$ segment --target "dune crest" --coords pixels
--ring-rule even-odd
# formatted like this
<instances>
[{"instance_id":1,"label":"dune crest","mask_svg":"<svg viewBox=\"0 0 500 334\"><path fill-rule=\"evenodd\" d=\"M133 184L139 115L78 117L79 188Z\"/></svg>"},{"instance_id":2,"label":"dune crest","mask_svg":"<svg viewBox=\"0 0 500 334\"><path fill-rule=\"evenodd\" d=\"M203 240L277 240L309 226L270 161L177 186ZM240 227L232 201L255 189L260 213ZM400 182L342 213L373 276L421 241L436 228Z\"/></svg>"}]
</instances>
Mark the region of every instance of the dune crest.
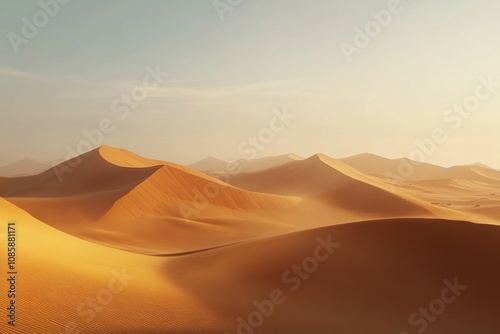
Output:
<instances>
[{"instance_id":1,"label":"dune crest","mask_svg":"<svg viewBox=\"0 0 500 334\"><path fill-rule=\"evenodd\" d=\"M176 164L143 158L126 150L101 147L77 158L79 164L61 181L50 171L34 177L0 180L0 195L29 212L37 218L67 233L102 244L139 253L158 254L185 252L228 244L252 238L289 231L295 228L285 223L268 221L265 217L266 212L287 209L300 203L300 198L254 193L240 189L204 174ZM197 237L204 234L210 237L206 238ZM213 216L222 218L214 221ZM163 237L157 234L162 231Z\"/></svg>"},{"instance_id":2,"label":"dune crest","mask_svg":"<svg viewBox=\"0 0 500 334\"><path fill-rule=\"evenodd\" d=\"M500 248L500 195L497 171L478 165L444 169L424 165L417 178L393 183L373 172L396 162L370 155L357 156L354 161L373 161L373 165L356 167L351 160L337 160L320 153L303 160L290 156L260 160L256 171L231 176L229 184L198 171L169 162L145 158L129 151L103 146L57 167L71 169L62 179L52 170L34 176L0 179L0 219L17 221L20 232L19 260L24 279L20 283L19 325L12 333L62 333L69 322L76 324L82 333L156 333L195 334L236 333L241 321L248 321L258 302L266 301L279 291L284 299L257 329L265 333L397 333L409 329L408 316L439 296L443 286L457 280L468 288L425 332L432 333L496 333L500 328L496 320L499 272L492 269ZM121 274L132 281L103 308L105 313L88 322L79 308ZM299 268L311 269L297 277ZM6 295L0 295L0 303L6 303ZM2 244L6 237L5 231L0 233ZM282 162L270 168L268 162Z\"/></svg>"}]
</instances>

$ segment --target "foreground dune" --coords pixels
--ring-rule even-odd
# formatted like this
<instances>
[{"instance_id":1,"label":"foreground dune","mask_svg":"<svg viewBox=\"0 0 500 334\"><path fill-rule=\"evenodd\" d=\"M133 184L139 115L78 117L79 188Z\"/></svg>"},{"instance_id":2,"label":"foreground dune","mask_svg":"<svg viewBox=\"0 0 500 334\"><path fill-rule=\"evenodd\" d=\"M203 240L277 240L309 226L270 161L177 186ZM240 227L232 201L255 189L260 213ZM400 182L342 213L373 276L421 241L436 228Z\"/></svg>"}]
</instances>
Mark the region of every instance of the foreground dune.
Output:
<instances>
[{"instance_id":1,"label":"foreground dune","mask_svg":"<svg viewBox=\"0 0 500 334\"><path fill-rule=\"evenodd\" d=\"M500 272L494 265L499 249L500 228L493 226L454 221L415 219L372 221L326 227L219 249L173 260L164 269L165 275L173 271L187 274L176 283L181 287L196 292L212 309L222 309L233 318L233 326L229 333L236 333L238 326L251 327L257 333L381 333L414 333L425 328L426 333L455 333L459 334L478 333L492 334L500 331L498 319L500 292L496 287ZM272 306L265 302L268 311L275 308L269 318L256 316L257 304L270 299L273 294L279 303ZM449 290L443 291L449 285L467 286L455 296ZM425 320L419 309L431 307L428 311L432 320ZM192 267L197 267L201 274L194 276L187 275ZM334 243L332 247L323 247L330 242ZM303 267L295 272L294 265Z\"/></svg>"},{"instance_id":2,"label":"foreground dune","mask_svg":"<svg viewBox=\"0 0 500 334\"><path fill-rule=\"evenodd\" d=\"M215 314L186 292L172 285L161 271L167 260L160 258L126 252L84 241L56 230L33 218L23 211L0 198L0 219L5 220L16 221L19 232L18 265L17 326L9 329L8 333L38 334L97 333L183 333L186 328L196 328L196 323L192 327L188 325L191 317L186 310L196 315L199 323L210 333L211 329L220 328L222 322ZM0 300L2 310L6 308L7 294L2 293ZM3 244L7 240L3 230L0 236Z\"/></svg>"},{"instance_id":3,"label":"foreground dune","mask_svg":"<svg viewBox=\"0 0 500 334\"><path fill-rule=\"evenodd\" d=\"M83 241L51 228L0 198L1 219L17 220L23 246L19 248L19 269L18 324L10 333L67 333L67 328L76 328L71 333L113 333L119 334L237 333L239 326L250 328L243 333L372 333L377 334L413 332L426 326L426 333L497 333L500 329L497 317L500 292L496 288L500 273L495 267L499 246L500 230L494 226L442 220L407 219L361 222L303 231L175 257L157 257L131 253ZM419 309L430 305L432 321L424 321ZM260 305L265 315L259 316L256 305ZM271 297L279 303L273 306L267 302ZM449 286L456 285L456 291L445 290ZM294 264L304 268L294 272ZM3 293L0 304L7 305Z\"/></svg>"},{"instance_id":4,"label":"foreground dune","mask_svg":"<svg viewBox=\"0 0 500 334\"><path fill-rule=\"evenodd\" d=\"M500 196L497 172L484 166L462 166L442 175L438 166L430 166L429 178L392 183L375 173L363 172L344 162L319 154L304 160L293 159L277 166L231 177L231 185L189 168L162 161L147 159L124 150L102 147L36 176L0 179L0 221L17 221L18 239L18 325L8 333L210 334L215 333L273 334L332 333L352 334L469 333L496 334L500 332L499 311L500 290L496 288L500 273L495 266L500 249ZM8 295L0 294L0 306L6 309ZM0 233L0 244L8 244L4 228ZM5 252L0 252L0 260L6 264Z\"/></svg>"}]
</instances>

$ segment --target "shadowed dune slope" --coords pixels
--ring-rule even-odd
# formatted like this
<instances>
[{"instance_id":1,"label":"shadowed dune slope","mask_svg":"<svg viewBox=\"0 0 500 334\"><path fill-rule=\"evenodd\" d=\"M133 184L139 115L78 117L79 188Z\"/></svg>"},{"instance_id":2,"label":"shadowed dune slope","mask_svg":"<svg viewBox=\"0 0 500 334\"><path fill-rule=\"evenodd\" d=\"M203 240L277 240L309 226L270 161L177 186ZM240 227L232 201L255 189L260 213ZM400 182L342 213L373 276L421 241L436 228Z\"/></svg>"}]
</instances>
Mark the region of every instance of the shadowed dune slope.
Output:
<instances>
[{"instance_id":1,"label":"shadowed dune slope","mask_svg":"<svg viewBox=\"0 0 500 334\"><path fill-rule=\"evenodd\" d=\"M300 199L296 198L249 192L218 181L200 177L176 168L164 166L127 194L116 201L106 214L99 219L101 230L112 230L126 232L126 236L107 234L101 241L140 253L155 254L183 252L219 246L241 241L287 232L297 228L286 222L266 219L267 214L278 212L291 208L299 203Z\"/></svg>"},{"instance_id":2,"label":"shadowed dune slope","mask_svg":"<svg viewBox=\"0 0 500 334\"><path fill-rule=\"evenodd\" d=\"M241 188L260 192L299 196L309 196L324 193L350 184L353 180L342 172L330 166L322 161L322 155L318 154L301 161L294 161L286 164L265 170L252 173L248 173L234 176L231 180L232 184Z\"/></svg>"},{"instance_id":3,"label":"shadowed dune slope","mask_svg":"<svg viewBox=\"0 0 500 334\"><path fill-rule=\"evenodd\" d=\"M237 317L248 319L249 314L257 309L255 304L269 299L272 291L279 289L286 301L274 307L274 311L257 330L261 333L333 333L354 334L365 333L380 334L424 331L423 323L427 324L425 332L431 334L455 333L460 334L480 333L491 334L500 332L500 323L498 319L500 291L497 287L500 276L500 270L494 265L500 252L500 227L456 221L416 219L395 219L346 224L299 232L227 247L174 259L165 269L165 275L174 272L181 274L177 284L182 288L204 297L205 303L214 309L221 309L233 317L233 326L228 332L235 333L238 326ZM455 294L449 289L443 294L449 303L442 302L445 310L432 303L432 309L438 308L439 313L432 322L417 314L410 325L409 317L423 307L443 298L442 292L447 286L445 279L454 286L467 287ZM192 268L197 268L198 275L188 275ZM322 246L331 242L341 246L329 247Z\"/></svg>"},{"instance_id":4,"label":"shadowed dune slope","mask_svg":"<svg viewBox=\"0 0 500 334\"><path fill-rule=\"evenodd\" d=\"M125 150L102 147L76 158L79 163L60 180L54 173L48 172L34 177L0 180L0 194L35 217L63 231L84 239L140 253L155 254L182 252L218 246L258 237L289 231L295 227L261 217L263 213L289 208L298 204L301 200L297 198L255 193L239 189L203 174L175 164L143 158Z\"/></svg>"},{"instance_id":5,"label":"shadowed dune slope","mask_svg":"<svg viewBox=\"0 0 500 334\"><path fill-rule=\"evenodd\" d=\"M332 226L282 235L177 257L159 257L134 254L83 241L47 226L0 197L0 219L17 221L17 227L22 233L23 247L19 248L19 268L23 274L18 286L18 325L10 331L15 334L64 333L69 324L83 333L184 334L237 333L238 317L248 320L249 314L257 309L255 305L269 299L272 291L281 290L281 301L257 329L256 333L324 334L331 333L355 334L364 333L378 334L416 332L426 323L425 332L431 334L453 333L458 334L497 334L500 330L499 311L500 290L496 288L500 277L500 271L495 264L500 250L500 228L493 226L433 219L400 219L371 221ZM102 297L111 284L115 292L100 312L92 312L86 301ZM420 308L438 307L435 300L443 300L443 295L448 301L432 321L423 322L424 317L418 314ZM0 300L2 307L7 304L6 295L2 294ZM5 232L0 232L0 239L5 240ZM408 319L417 311L411 324Z\"/></svg>"},{"instance_id":6,"label":"shadowed dune slope","mask_svg":"<svg viewBox=\"0 0 500 334\"><path fill-rule=\"evenodd\" d=\"M218 181L197 177L190 173L168 166L164 166L126 195L118 200L111 211L121 210L124 215L136 218L147 213L155 213L159 214L179 210L179 203L183 203L187 206L191 203L192 209L212 205L238 210L267 210L283 208L298 203L298 199L280 196L249 192Z\"/></svg>"},{"instance_id":7,"label":"shadowed dune slope","mask_svg":"<svg viewBox=\"0 0 500 334\"><path fill-rule=\"evenodd\" d=\"M33 176L16 178L0 178L0 196L7 197L61 197L89 195L98 196L104 193L115 192L119 195L125 193L154 173L160 166L144 168L129 168L117 166L103 157L102 151L109 150L100 148L89 152L72 160L55 167L41 174Z\"/></svg>"},{"instance_id":8,"label":"shadowed dune slope","mask_svg":"<svg viewBox=\"0 0 500 334\"><path fill-rule=\"evenodd\" d=\"M415 198L411 198L404 194L397 194L392 192L390 186L379 180L361 173L340 161L328 157L322 154L317 154L305 160L292 162L284 165L258 172L239 175L232 178L231 183L241 188L256 191L275 194L311 197L331 204L346 209L369 213L388 213L396 215L430 214L429 210L423 207L424 203Z\"/></svg>"}]
</instances>

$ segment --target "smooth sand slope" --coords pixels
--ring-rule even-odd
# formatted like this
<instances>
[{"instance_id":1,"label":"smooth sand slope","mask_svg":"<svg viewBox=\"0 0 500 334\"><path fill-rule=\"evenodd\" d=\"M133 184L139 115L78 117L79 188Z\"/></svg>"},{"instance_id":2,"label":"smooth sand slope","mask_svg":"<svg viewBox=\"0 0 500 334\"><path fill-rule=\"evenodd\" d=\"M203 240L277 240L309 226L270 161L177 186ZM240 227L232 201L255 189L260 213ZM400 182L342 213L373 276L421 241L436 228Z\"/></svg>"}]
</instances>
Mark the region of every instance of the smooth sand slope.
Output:
<instances>
[{"instance_id":1,"label":"smooth sand slope","mask_svg":"<svg viewBox=\"0 0 500 334\"><path fill-rule=\"evenodd\" d=\"M496 287L500 274L500 270L494 266L500 247L499 243L500 231L499 227L455 221L412 219L400 219L364 222L320 228L238 245L176 259L165 268L166 275L173 270L187 274L176 283L203 298L206 304L215 309L222 309L234 319L231 333L235 333L239 325L238 316L248 321L249 315L256 310L255 302L269 300L273 290L280 289L287 300L275 307L275 311L255 333L366 333L379 334L408 332L415 333L423 328L422 315L413 318L413 326L408 320L413 313L441 298L445 279L468 287L449 304L443 303L446 310L438 310L440 314L427 323L426 333L455 333L459 334L478 333L492 334L500 331L500 323L498 319L500 292ZM316 253L319 238L326 243L329 239L341 245L330 255L323 249ZM196 277L187 275L193 266L201 271ZM325 262L311 260L317 253ZM295 264L304 267L292 273ZM252 323L261 324L258 317ZM454 297L447 292L444 298ZM432 306L433 311L439 303Z\"/></svg>"},{"instance_id":2,"label":"smooth sand slope","mask_svg":"<svg viewBox=\"0 0 500 334\"><path fill-rule=\"evenodd\" d=\"M481 204L463 205L463 201L471 201L466 197L456 197L460 192L453 188L431 190L440 183L435 180L421 189L414 185L403 187L390 185L375 177L366 175L339 161L320 154L305 160L297 160L258 172L236 175L230 181L240 189L183 166L156 160L146 159L128 151L104 146L72 161L73 167L59 178L53 170L31 177L0 179L0 195L52 226L78 237L118 248L146 254L172 254L210 248L303 229L362 220L401 217L437 217L494 223L498 223L500 207L496 196L484 197ZM462 190L465 196L479 196L469 188ZM448 204L459 199L463 200L454 206ZM493 191L488 188L481 191Z\"/></svg>"},{"instance_id":3,"label":"smooth sand slope","mask_svg":"<svg viewBox=\"0 0 500 334\"><path fill-rule=\"evenodd\" d=\"M60 178L53 170L34 176L0 180L0 220L18 222L19 295L18 325L11 333L68 333L67 326L77 326L81 333L152 334L186 334L239 333L285 334L322 333L363 334L411 333L496 334L500 332L500 290L496 288L500 275L496 266L500 249L500 203L496 171L481 166L453 169L442 178L433 166L428 179L412 180L392 184L376 173L363 172L343 162L321 154L233 177L231 185L186 167L162 161L147 159L121 149L102 147L63 165L71 169ZM261 317L255 311L270 297L279 304L258 311L266 314ZM462 291L442 290L456 281L458 286L468 286ZM0 234L0 245L6 243L5 228ZM0 294L0 304L6 305L6 294ZM0 252L0 261L5 264L5 252ZM434 314L422 315L429 306ZM87 303L98 303L95 309Z\"/></svg>"},{"instance_id":4,"label":"smooth sand slope","mask_svg":"<svg viewBox=\"0 0 500 334\"><path fill-rule=\"evenodd\" d=\"M389 159L369 154L362 154L341 160L366 174L372 175L392 184L398 191L420 199L435 206L461 212L466 215L465 219L496 224L500 223L500 172L487 166L479 164L458 166L446 168L425 163L421 164L407 159Z\"/></svg>"},{"instance_id":5,"label":"smooth sand slope","mask_svg":"<svg viewBox=\"0 0 500 334\"><path fill-rule=\"evenodd\" d=\"M253 173L249 173L236 176L231 179L231 183L241 188L256 191L285 195L301 196L314 199L345 210L377 215L390 213L392 215L433 215L430 211L423 207L424 203L419 203L417 199L400 194L391 192L388 185L374 178L369 177L357 171L338 160L333 159L321 154L317 154L305 160L296 161L273 168Z\"/></svg>"},{"instance_id":6,"label":"smooth sand slope","mask_svg":"<svg viewBox=\"0 0 500 334\"><path fill-rule=\"evenodd\" d=\"M0 195L31 213L35 217L67 233L90 240L124 249L152 254L176 253L208 248L297 229L284 223L269 221L260 217L263 213L280 211L296 205L301 199L295 198L253 193L239 189L188 168L170 163L146 159L124 150L102 147L79 157L79 164L63 175L62 181L52 170L36 176L13 179L0 179Z\"/></svg>"},{"instance_id":7,"label":"smooth sand slope","mask_svg":"<svg viewBox=\"0 0 500 334\"><path fill-rule=\"evenodd\" d=\"M326 227L243 243L237 245L175 257L159 257L136 254L90 243L52 229L4 200L0 199L1 220L17 220L24 247L19 247L19 271L23 274L18 286L19 296L18 325L9 333L64 333L67 328L75 328L83 333L149 334L208 333L237 333L239 317L248 321L248 316L257 309L254 303L269 299L272 291L280 290L279 304L260 322L254 333L343 333L347 334L416 332L426 323L426 333L493 334L500 331L498 319L500 292L496 287L500 278L500 272L495 265L499 248L500 229L494 226L455 221L412 219L371 221ZM455 295L448 290L444 295L450 303L441 303L445 309L432 317L433 321L423 321L418 308L427 307L442 296L446 281L468 287ZM309 268L292 273L293 265ZM411 325L407 320L414 312L418 312ZM6 302L3 293L0 302L4 306ZM98 310L90 305L96 303ZM311 260L316 255L320 260Z\"/></svg>"},{"instance_id":8,"label":"smooth sand slope","mask_svg":"<svg viewBox=\"0 0 500 334\"><path fill-rule=\"evenodd\" d=\"M44 224L0 197L0 220L5 221L16 221L18 233L18 249L17 324L15 328L9 328L8 333L38 334L97 333L143 334L166 333L202 333L205 328L208 333L215 333L224 323L217 314L205 306L188 292L170 283L162 270L168 263L168 259L126 252L88 242L63 233ZM5 310L7 306L7 294L1 293L0 298L1 309ZM2 230L0 237L3 245L6 241L6 233ZM6 263L5 253L3 251L1 257L2 263ZM6 329L6 325L2 322L2 334ZM197 321L192 320L194 314Z\"/></svg>"},{"instance_id":9,"label":"smooth sand slope","mask_svg":"<svg viewBox=\"0 0 500 334\"><path fill-rule=\"evenodd\" d=\"M449 168L423 164L418 171L419 178L427 177L430 179L419 180L401 178L396 182L389 181L382 176L385 170L390 170L404 160L397 161L371 155L365 154L342 160L333 159L322 154L318 154L305 160L293 162L257 172L238 175L231 178L231 183L241 188L269 193L302 196L308 200L303 202L310 203L311 199L319 200L343 211L356 212L358 220L371 218L404 217L440 217L450 219L469 220L481 223L500 224L500 188L498 171L479 166L460 166ZM451 178L440 179L448 174Z\"/></svg>"}]
</instances>

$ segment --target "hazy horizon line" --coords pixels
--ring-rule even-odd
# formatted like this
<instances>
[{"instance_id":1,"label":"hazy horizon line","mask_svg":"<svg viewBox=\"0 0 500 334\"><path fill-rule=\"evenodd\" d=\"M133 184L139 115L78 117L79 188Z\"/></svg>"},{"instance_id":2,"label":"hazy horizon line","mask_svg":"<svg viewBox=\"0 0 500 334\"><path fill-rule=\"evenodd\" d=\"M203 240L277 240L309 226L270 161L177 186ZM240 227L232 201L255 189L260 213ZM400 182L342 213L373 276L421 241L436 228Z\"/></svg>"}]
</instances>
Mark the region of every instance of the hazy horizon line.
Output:
<instances>
[{"instance_id":1,"label":"hazy horizon line","mask_svg":"<svg viewBox=\"0 0 500 334\"><path fill-rule=\"evenodd\" d=\"M30 160L40 164L45 164L55 166L66 162L75 158L97 150L103 147L108 147L113 149L124 150L148 159L157 160L176 164L188 167L204 160L212 158L227 163L238 161L253 161L268 158L294 155L300 158L300 160L306 160L314 156L322 154L330 158L337 160L342 160L364 155L370 155L389 160L395 161L405 159L414 162L416 166L423 164L433 165L445 168L449 168L457 166L464 166L481 165L485 167L497 170L500 170L500 167L491 166L480 161L472 162L465 162L457 164L443 164L425 161L419 161L406 156L395 157L389 157L379 154L367 151L341 157L337 157L320 151L312 154L300 154L290 151L279 154L272 154L260 156L257 156L251 159L246 159L242 157L238 159L224 159L217 156L217 154L209 154L188 163L182 163L170 158L160 157L151 157L146 154L139 153L133 150L123 147L113 146L104 144L89 150L71 157L51 159L47 159L31 156L16 160L9 163L0 165L0 168L6 168L26 160Z\"/></svg>"}]
</instances>

